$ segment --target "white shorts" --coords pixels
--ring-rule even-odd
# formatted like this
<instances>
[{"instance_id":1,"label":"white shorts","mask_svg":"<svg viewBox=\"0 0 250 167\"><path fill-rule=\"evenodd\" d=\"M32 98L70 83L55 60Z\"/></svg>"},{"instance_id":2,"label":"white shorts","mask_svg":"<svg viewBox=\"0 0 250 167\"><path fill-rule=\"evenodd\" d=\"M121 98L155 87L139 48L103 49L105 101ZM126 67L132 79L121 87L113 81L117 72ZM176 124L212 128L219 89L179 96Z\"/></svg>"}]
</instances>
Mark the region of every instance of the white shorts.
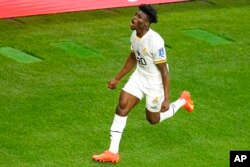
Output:
<instances>
[{"instance_id":1,"label":"white shorts","mask_svg":"<svg viewBox=\"0 0 250 167\"><path fill-rule=\"evenodd\" d=\"M151 112L160 112L162 103L164 99L164 92L162 83L158 84L154 84L153 86L146 81L147 80L143 78L136 73L133 73L129 80L125 85L123 88L123 90L132 95L140 99L140 100L144 98L145 95L146 97L146 108Z\"/></svg>"}]
</instances>

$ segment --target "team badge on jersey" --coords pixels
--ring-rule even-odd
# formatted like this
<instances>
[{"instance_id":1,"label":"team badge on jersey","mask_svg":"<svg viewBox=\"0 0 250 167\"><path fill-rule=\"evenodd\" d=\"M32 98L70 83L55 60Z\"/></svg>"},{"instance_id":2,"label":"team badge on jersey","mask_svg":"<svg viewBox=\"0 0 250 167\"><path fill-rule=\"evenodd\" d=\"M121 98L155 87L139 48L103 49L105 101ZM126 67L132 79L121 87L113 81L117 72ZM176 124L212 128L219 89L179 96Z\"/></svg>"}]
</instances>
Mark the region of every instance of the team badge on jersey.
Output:
<instances>
[{"instance_id":1,"label":"team badge on jersey","mask_svg":"<svg viewBox=\"0 0 250 167\"><path fill-rule=\"evenodd\" d=\"M152 101L153 104L154 102L154 104L159 102L159 97L155 97Z\"/></svg>"},{"instance_id":2,"label":"team badge on jersey","mask_svg":"<svg viewBox=\"0 0 250 167\"><path fill-rule=\"evenodd\" d=\"M164 52L164 48L161 48L157 51L159 51L159 56L162 57L163 57L165 53Z\"/></svg>"}]
</instances>

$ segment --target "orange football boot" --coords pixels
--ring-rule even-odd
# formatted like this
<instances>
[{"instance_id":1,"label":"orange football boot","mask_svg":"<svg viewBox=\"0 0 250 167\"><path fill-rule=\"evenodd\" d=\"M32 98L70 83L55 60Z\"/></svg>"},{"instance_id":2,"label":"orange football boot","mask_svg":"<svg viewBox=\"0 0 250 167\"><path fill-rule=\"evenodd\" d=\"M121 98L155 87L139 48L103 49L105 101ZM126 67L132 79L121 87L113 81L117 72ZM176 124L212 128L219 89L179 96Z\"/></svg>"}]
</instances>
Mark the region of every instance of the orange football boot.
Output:
<instances>
[{"instance_id":1,"label":"orange football boot","mask_svg":"<svg viewBox=\"0 0 250 167\"><path fill-rule=\"evenodd\" d=\"M183 91L180 97L180 99L184 99L186 102L183 107L184 108L188 111L186 112L192 112L194 108L194 104L192 100L191 101L191 96L189 92L187 91Z\"/></svg>"},{"instance_id":2,"label":"orange football boot","mask_svg":"<svg viewBox=\"0 0 250 167\"><path fill-rule=\"evenodd\" d=\"M118 153L116 154L113 153L109 151L104 151L102 154L98 155L93 155L92 158L94 161L103 162L105 162L118 163L120 159L120 157Z\"/></svg>"}]
</instances>

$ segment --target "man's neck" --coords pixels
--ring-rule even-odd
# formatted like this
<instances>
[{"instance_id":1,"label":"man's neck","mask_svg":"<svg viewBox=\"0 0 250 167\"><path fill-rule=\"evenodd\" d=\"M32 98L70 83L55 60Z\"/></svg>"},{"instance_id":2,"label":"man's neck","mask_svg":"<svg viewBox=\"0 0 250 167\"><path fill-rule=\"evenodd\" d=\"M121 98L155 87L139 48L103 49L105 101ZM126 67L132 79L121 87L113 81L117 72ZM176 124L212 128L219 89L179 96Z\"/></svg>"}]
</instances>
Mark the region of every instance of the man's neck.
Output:
<instances>
[{"instance_id":1,"label":"man's neck","mask_svg":"<svg viewBox=\"0 0 250 167\"><path fill-rule=\"evenodd\" d=\"M136 33L137 37L141 38L149 31L149 27L147 27L147 28L139 30L136 30Z\"/></svg>"}]
</instances>

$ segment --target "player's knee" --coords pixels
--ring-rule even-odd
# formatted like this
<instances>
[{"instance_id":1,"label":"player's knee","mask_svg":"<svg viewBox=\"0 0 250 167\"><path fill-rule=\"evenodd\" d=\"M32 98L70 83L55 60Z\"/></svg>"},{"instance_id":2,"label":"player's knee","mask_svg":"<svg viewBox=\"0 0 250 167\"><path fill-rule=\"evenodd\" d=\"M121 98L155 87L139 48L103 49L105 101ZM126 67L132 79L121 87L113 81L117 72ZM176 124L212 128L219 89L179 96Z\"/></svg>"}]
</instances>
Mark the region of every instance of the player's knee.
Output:
<instances>
[{"instance_id":1,"label":"player's knee","mask_svg":"<svg viewBox=\"0 0 250 167\"><path fill-rule=\"evenodd\" d=\"M152 125L154 125L160 122L160 114L157 112L150 112L150 111L146 109L146 117L148 122Z\"/></svg>"},{"instance_id":2,"label":"player's knee","mask_svg":"<svg viewBox=\"0 0 250 167\"><path fill-rule=\"evenodd\" d=\"M121 116L127 116L128 113L127 108L125 104L119 103L116 108L116 114L117 114Z\"/></svg>"},{"instance_id":3,"label":"player's knee","mask_svg":"<svg viewBox=\"0 0 250 167\"><path fill-rule=\"evenodd\" d=\"M158 124L160 120L156 118L147 117L147 121L152 125Z\"/></svg>"}]
</instances>

